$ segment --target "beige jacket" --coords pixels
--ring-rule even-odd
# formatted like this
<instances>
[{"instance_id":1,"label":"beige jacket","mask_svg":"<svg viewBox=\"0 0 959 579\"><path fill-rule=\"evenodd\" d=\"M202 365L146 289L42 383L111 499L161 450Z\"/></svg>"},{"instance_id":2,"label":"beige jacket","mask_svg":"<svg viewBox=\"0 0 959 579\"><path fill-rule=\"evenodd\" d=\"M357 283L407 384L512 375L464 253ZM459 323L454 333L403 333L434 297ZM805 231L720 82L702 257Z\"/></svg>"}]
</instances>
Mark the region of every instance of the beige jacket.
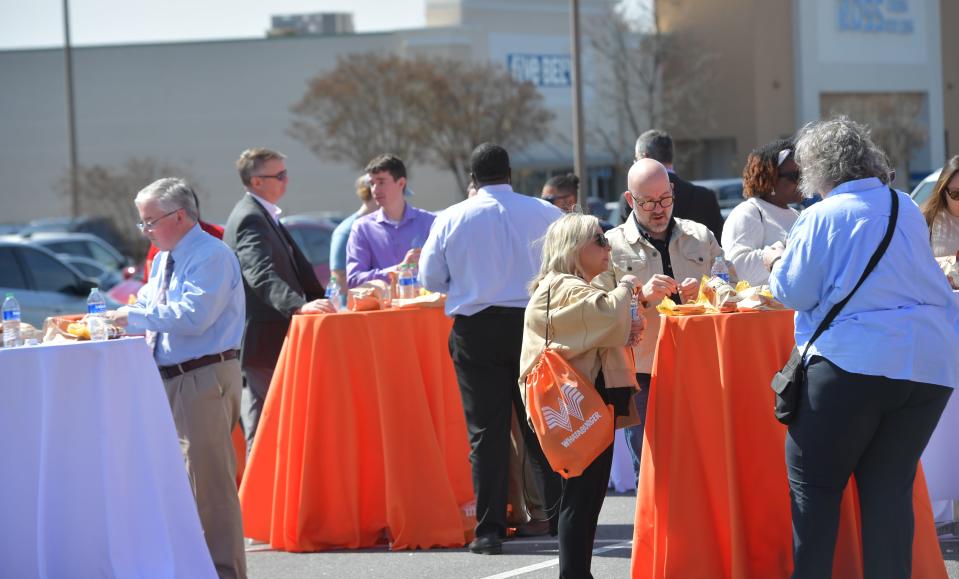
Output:
<instances>
[{"instance_id":1,"label":"beige jacket","mask_svg":"<svg viewBox=\"0 0 959 579\"><path fill-rule=\"evenodd\" d=\"M593 383L602 369L607 388L622 387L637 389L631 352L625 345L628 340L631 325L630 308L630 287L625 283L608 292L596 288L577 276L566 274L549 274L536 288L526 309L520 371L519 387L525 406L526 400L525 380L545 347L547 303L547 287L549 294L551 327L550 331L551 347L555 350L586 378ZM630 404L631 416L617 418L617 428L639 423L634 404Z\"/></svg>"},{"instance_id":2,"label":"beige jacket","mask_svg":"<svg viewBox=\"0 0 959 579\"><path fill-rule=\"evenodd\" d=\"M625 223L607 232L606 236L612 247L611 261L612 269L593 280L593 285L609 290L616 287L616 282L624 274L629 273L637 277L640 284L645 284L654 274L663 274L662 260L658 251L640 233L634 218L630 216ZM724 253L712 232L702 224L689 220L676 218L669 244L670 258L675 280L681 283L685 278L690 277L700 280L704 275L708 275L715 257ZM646 325L642 340L633 348L636 372L650 374L660 325L660 318L654 304L648 304L643 313L646 319ZM633 271L624 271L627 263L631 264Z\"/></svg>"}]
</instances>

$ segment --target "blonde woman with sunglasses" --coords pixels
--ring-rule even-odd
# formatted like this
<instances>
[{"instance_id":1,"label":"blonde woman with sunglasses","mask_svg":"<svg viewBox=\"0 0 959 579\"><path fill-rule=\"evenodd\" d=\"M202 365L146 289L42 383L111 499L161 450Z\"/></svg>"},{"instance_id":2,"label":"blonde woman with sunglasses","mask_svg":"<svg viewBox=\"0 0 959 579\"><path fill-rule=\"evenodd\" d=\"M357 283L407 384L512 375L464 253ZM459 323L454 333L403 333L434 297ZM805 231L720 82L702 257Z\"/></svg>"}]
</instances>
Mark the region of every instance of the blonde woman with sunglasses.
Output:
<instances>
[{"instance_id":1,"label":"blonde woman with sunglasses","mask_svg":"<svg viewBox=\"0 0 959 579\"><path fill-rule=\"evenodd\" d=\"M922 212L930 231L930 241L935 257L955 256L959 250L959 156L954 156L945 165L929 199L922 205Z\"/></svg>"}]
</instances>

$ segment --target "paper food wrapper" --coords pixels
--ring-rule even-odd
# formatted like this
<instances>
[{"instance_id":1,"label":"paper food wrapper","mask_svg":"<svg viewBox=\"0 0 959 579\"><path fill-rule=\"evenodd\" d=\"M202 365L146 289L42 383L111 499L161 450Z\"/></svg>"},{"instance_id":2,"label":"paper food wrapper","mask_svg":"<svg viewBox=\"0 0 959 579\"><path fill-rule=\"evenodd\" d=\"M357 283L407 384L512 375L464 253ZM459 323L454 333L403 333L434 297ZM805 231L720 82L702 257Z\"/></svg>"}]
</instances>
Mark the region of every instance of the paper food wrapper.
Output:
<instances>
[{"instance_id":1,"label":"paper food wrapper","mask_svg":"<svg viewBox=\"0 0 959 579\"><path fill-rule=\"evenodd\" d=\"M26 342L27 340L34 339L40 341L43 336L43 333L32 325L21 321L19 325L21 342ZM0 333L2 333L3 323L0 321Z\"/></svg>"},{"instance_id":2,"label":"paper food wrapper","mask_svg":"<svg viewBox=\"0 0 959 579\"><path fill-rule=\"evenodd\" d=\"M774 298L768 285L764 285L757 287L749 287L738 294L743 298L737 304L738 311L763 311L782 310L786 307Z\"/></svg>"},{"instance_id":3,"label":"paper food wrapper","mask_svg":"<svg viewBox=\"0 0 959 579\"><path fill-rule=\"evenodd\" d=\"M54 342L70 342L90 340L89 328L82 314L50 317L45 320L42 338L43 343ZM105 323L109 340L124 336L124 329L109 323Z\"/></svg>"},{"instance_id":4,"label":"paper food wrapper","mask_svg":"<svg viewBox=\"0 0 959 579\"><path fill-rule=\"evenodd\" d=\"M347 307L349 311L357 312L368 311L374 311L386 308L390 306L390 285L386 282L379 280L372 280L348 291Z\"/></svg>"},{"instance_id":5,"label":"paper food wrapper","mask_svg":"<svg viewBox=\"0 0 959 579\"><path fill-rule=\"evenodd\" d=\"M959 267L957 269L956 256L949 256L945 257L938 257L936 260L954 290L959 290Z\"/></svg>"},{"instance_id":6,"label":"paper food wrapper","mask_svg":"<svg viewBox=\"0 0 959 579\"><path fill-rule=\"evenodd\" d=\"M445 305L446 295L441 293L424 293L415 298L409 299L394 299L392 305L396 308L415 308L442 307Z\"/></svg>"}]
</instances>

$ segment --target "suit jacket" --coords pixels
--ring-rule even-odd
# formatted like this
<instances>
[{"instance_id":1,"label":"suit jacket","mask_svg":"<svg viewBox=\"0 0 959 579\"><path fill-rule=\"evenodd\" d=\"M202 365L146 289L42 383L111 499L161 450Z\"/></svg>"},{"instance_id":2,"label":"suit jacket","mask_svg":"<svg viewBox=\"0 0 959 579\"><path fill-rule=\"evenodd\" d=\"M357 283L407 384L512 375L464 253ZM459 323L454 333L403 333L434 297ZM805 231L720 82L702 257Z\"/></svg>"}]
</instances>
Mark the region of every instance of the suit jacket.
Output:
<instances>
[{"instance_id":1,"label":"suit jacket","mask_svg":"<svg viewBox=\"0 0 959 579\"><path fill-rule=\"evenodd\" d=\"M710 189L691 183L680 178L674 173L670 172L669 177L674 186L674 203L673 216L683 219L691 220L704 225L712 232L717 240L722 238L723 220L716 195Z\"/></svg>"},{"instance_id":2,"label":"suit jacket","mask_svg":"<svg viewBox=\"0 0 959 579\"><path fill-rule=\"evenodd\" d=\"M312 266L285 228L278 224L262 205L249 195L244 195L231 212L226 224L223 241L233 249L239 259L246 299L246 318L240 359L242 367L273 368L279 356L293 313L309 301L324 297L324 289L315 276Z\"/></svg>"}]
</instances>

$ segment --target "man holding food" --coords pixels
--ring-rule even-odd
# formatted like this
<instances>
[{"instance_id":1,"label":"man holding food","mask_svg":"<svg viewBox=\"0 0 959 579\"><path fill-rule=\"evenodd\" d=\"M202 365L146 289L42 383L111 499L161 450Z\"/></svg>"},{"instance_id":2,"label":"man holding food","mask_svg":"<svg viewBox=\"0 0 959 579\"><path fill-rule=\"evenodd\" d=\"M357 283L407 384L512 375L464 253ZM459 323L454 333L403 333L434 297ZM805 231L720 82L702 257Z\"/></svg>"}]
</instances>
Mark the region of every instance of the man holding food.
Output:
<instances>
[{"instance_id":1,"label":"man holding food","mask_svg":"<svg viewBox=\"0 0 959 579\"><path fill-rule=\"evenodd\" d=\"M243 334L245 306L243 283L236 255L221 241L203 231L198 224L198 212L193 191L182 179L162 178L138 192L135 202L140 217L139 228L159 250L148 283L138 292L137 303L107 314L112 322L146 334L146 341L155 356L168 398L207 545L219 577L242 578L247 577L240 507L236 487L236 458L230 434L239 418L242 380L237 353Z\"/></svg>"},{"instance_id":2,"label":"man holding food","mask_svg":"<svg viewBox=\"0 0 959 579\"><path fill-rule=\"evenodd\" d=\"M630 168L627 181L628 189L623 196L632 210L628 219L622 224L606 233L612 249L611 258L612 270L593 282L611 291L622 274L630 274L638 278L643 284L638 293L642 315L646 316L646 335L654 338L643 340L633 347L638 382L641 389L634 398L639 413L644 419L649 392L650 376L660 321L655 307L666 297L678 304L694 301L699 293L699 279L709 275L711 264L723 252L713 233L705 226L694 221L673 217L673 187L665 166L651 158L641 158ZM627 427L627 440L633 459L634 470L638 473L644 425Z\"/></svg>"}]
</instances>

